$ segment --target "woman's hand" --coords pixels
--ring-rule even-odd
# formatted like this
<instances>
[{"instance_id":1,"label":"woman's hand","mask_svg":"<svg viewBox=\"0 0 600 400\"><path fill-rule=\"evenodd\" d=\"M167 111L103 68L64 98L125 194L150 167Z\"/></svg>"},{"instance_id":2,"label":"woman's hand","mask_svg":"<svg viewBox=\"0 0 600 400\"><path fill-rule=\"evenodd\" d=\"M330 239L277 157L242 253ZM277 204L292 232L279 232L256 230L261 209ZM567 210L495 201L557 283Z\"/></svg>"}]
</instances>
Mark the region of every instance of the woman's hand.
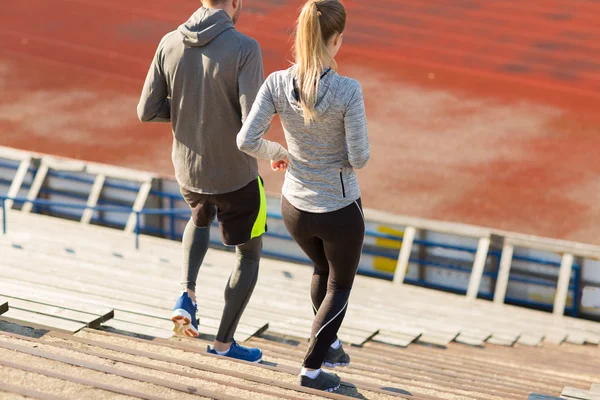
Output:
<instances>
[{"instance_id":1,"label":"woman's hand","mask_svg":"<svg viewBox=\"0 0 600 400\"><path fill-rule=\"evenodd\" d=\"M287 167L289 162L288 159L283 159L285 160L279 160L277 161L271 160L271 167L273 171L286 171Z\"/></svg>"}]
</instances>

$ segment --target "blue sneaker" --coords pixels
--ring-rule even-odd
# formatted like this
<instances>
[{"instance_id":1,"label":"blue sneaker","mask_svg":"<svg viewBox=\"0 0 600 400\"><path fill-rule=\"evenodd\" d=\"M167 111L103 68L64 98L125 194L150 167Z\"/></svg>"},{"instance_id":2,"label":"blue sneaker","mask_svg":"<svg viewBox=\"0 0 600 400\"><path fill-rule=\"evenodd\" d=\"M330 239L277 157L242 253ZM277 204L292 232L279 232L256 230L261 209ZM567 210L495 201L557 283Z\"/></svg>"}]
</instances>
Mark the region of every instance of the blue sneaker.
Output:
<instances>
[{"instance_id":1,"label":"blue sneaker","mask_svg":"<svg viewBox=\"0 0 600 400\"><path fill-rule=\"evenodd\" d=\"M256 363L260 363L262 360L262 351L257 348L249 348L242 346L238 345L234 340L232 343L230 348L227 353L223 354L224 357L228 357L236 359ZM211 354L219 355L216 351L208 346L206 351Z\"/></svg>"},{"instance_id":2,"label":"blue sneaker","mask_svg":"<svg viewBox=\"0 0 600 400\"><path fill-rule=\"evenodd\" d=\"M196 317L197 305L193 303L187 292L184 292L177 301L172 314L173 330L175 334L180 336L197 337L199 336L198 329L198 322Z\"/></svg>"}]
</instances>

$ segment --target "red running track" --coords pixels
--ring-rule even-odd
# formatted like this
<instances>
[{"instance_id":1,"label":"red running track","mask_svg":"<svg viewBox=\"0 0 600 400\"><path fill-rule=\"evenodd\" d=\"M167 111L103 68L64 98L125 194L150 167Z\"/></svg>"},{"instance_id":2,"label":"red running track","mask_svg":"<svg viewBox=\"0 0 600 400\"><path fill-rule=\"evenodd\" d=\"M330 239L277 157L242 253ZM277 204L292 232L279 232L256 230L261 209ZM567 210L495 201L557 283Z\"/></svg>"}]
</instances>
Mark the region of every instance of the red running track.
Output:
<instances>
[{"instance_id":1,"label":"red running track","mask_svg":"<svg viewBox=\"0 0 600 400\"><path fill-rule=\"evenodd\" d=\"M444 219L600 244L600 157L596 156L600 143L600 26L597 22L600 2L583 0L455 0L383 0L376 2L345 0L350 17L344 45L338 59L342 73L360 79L365 92L373 154L370 166L359 174L366 206L429 218ZM0 19L0 85L4 95L0 100L0 145L138 168L172 176L170 150L171 137L168 125L142 125L135 117L135 106L147 68L160 38L183 22L200 5L198 0L21 0L4 7ZM260 40L268 73L289 66L291 31L301 1L281 0L247 1L238 29ZM279 192L283 176L269 172L265 162L261 165L270 192ZM277 125L269 134L271 139L282 140L282 131Z\"/></svg>"}]
</instances>

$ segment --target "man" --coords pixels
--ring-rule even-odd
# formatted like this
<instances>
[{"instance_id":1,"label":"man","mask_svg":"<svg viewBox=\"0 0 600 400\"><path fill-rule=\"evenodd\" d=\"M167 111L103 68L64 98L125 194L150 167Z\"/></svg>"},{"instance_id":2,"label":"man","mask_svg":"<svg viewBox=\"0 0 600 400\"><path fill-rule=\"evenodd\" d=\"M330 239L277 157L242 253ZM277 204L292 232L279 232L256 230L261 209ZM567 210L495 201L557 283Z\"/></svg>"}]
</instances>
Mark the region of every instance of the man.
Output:
<instances>
[{"instance_id":1,"label":"man","mask_svg":"<svg viewBox=\"0 0 600 400\"><path fill-rule=\"evenodd\" d=\"M218 217L223 244L236 247L237 262L225 290L225 305L219 330L213 348L208 352L253 362L260 362L263 353L258 349L241 347L232 338L257 281L262 240L261 236L266 230L266 199L256 160L239 151L236 144L236 136L249 112L264 78L260 47L255 40L238 32L234 26L242 8L242 0L204 0L203 6L192 15L188 21L162 39L149 70L137 110L141 122L171 122L174 137L172 155L176 177L184 197L192 211L192 216L185 229L183 237L183 293L176 303L172 317L175 334L198 337L195 286L198 272L208 248L210 224Z\"/></svg>"}]
</instances>

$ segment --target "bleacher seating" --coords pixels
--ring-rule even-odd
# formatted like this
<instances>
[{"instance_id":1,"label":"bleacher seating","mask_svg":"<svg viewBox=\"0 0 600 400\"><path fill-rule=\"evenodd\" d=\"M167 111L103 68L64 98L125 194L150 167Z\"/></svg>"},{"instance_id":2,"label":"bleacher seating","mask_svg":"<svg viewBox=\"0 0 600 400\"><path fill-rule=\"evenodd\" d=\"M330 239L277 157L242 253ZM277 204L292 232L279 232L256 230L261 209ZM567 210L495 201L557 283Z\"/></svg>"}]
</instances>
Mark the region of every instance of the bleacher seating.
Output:
<instances>
[{"instance_id":1,"label":"bleacher seating","mask_svg":"<svg viewBox=\"0 0 600 400\"><path fill-rule=\"evenodd\" d=\"M259 282L235 338L264 349L264 364L252 365L214 357L204 351L216 332L223 304L223 289L234 259L232 253L210 250L200 274L198 289L201 339L171 339L170 309L178 293L181 251L179 243L142 235L138 251L131 233L49 217L12 211L7 215L10 228L7 235L0 237L0 379L0 391L34 398L176 398L255 399L341 398L340 394L359 398L386 399L395 397L419 399L522 399L533 393L552 395L580 393L599 380L600 323L564 317L421 288L358 276L348 313L339 337L348 344L353 364L339 371L344 383L339 394L319 393L296 386L296 377L309 334L312 314L308 298L311 270L305 266L267 259L262 260Z\"/></svg>"},{"instance_id":2,"label":"bleacher seating","mask_svg":"<svg viewBox=\"0 0 600 400\"><path fill-rule=\"evenodd\" d=\"M265 363L251 364L213 356L204 351L208 342L200 339L154 339L134 337L126 332L110 332L86 328L75 335L28 329L15 325L0 322L0 399L3 392L18 393L39 399L56 398L117 398L117 394L128 397L152 399L199 397L217 399L309 399L325 398L340 399L342 395L366 399L408 398L413 399L524 399L532 392L574 395L583 393L570 387L590 388L594 379L598 380L596 360L600 353L597 348L584 350L576 345L508 348L504 346L489 346L484 349L456 344L449 345L447 349L433 349L425 346L397 347L375 342L347 349L354 360L349 368L337 370L344 382L338 394L320 393L296 386L296 375L306 342L269 334L262 338L252 338L249 343L261 346L265 353ZM590 397L563 397L568 398L594 398Z\"/></svg>"}]
</instances>

